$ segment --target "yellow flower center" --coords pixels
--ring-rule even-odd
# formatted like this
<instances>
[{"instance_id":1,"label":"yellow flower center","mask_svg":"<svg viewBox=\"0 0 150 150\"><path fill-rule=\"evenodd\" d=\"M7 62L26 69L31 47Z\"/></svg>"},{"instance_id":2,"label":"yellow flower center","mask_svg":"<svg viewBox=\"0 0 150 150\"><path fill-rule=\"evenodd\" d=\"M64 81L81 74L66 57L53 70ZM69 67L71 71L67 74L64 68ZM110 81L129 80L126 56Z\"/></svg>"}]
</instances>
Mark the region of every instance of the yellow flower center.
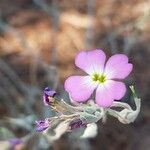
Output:
<instances>
[{"instance_id":1,"label":"yellow flower center","mask_svg":"<svg viewBox=\"0 0 150 150\"><path fill-rule=\"evenodd\" d=\"M94 75L93 73L92 80L96 82L98 81L100 83L104 83L106 80L106 76L102 74L102 75L95 73Z\"/></svg>"}]
</instances>

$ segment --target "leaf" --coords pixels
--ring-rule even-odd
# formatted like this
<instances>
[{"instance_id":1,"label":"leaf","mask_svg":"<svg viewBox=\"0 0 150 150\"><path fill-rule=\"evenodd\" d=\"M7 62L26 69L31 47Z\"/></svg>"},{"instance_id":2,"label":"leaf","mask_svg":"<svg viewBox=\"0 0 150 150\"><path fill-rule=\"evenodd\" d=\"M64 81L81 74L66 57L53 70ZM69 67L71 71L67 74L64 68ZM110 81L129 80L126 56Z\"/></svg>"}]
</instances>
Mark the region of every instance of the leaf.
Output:
<instances>
[{"instance_id":1,"label":"leaf","mask_svg":"<svg viewBox=\"0 0 150 150\"><path fill-rule=\"evenodd\" d=\"M98 128L96 123L92 123L87 125L86 130L85 128L83 135L79 138L92 138L96 137L96 136L98 132Z\"/></svg>"},{"instance_id":2,"label":"leaf","mask_svg":"<svg viewBox=\"0 0 150 150\"><path fill-rule=\"evenodd\" d=\"M2 127L0 129L0 140L7 140L15 137L16 136L12 133L14 132L12 132L6 128Z\"/></svg>"}]
</instances>

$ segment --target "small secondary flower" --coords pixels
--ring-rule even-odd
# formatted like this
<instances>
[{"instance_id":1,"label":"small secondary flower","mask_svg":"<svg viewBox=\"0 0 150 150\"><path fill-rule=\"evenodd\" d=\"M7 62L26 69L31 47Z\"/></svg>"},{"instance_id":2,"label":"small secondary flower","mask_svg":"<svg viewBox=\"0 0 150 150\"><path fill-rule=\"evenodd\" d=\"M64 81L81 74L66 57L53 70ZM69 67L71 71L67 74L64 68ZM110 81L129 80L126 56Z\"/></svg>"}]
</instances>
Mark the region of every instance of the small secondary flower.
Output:
<instances>
[{"instance_id":1,"label":"small secondary flower","mask_svg":"<svg viewBox=\"0 0 150 150\"><path fill-rule=\"evenodd\" d=\"M37 128L36 126L36 131L41 132L45 130L49 127L49 122L46 120L38 120L40 121L36 121L36 124Z\"/></svg>"},{"instance_id":2,"label":"small secondary flower","mask_svg":"<svg viewBox=\"0 0 150 150\"><path fill-rule=\"evenodd\" d=\"M18 145L23 144L23 141L22 140L18 138L13 138L15 139L10 139L9 142L11 149L13 149Z\"/></svg>"},{"instance_id":3,"label":"small secondary flower","mask_svg":"<svg viewBox=\"0 0 150 150\"><path fill-rule=\"evenodd\" d=\"M12 139L9 140L9 141L11 145L16 146L14 145L22 144L24 142L20 139L16 138Z\"/></svg>"},{"instance_id":4,"label":"small secondary flower","mask_svg":"<svg viewBox=\"0 0 150 150\"><path fill-rule=\"evenodd\" d=\"M84 128L88 125L81 120L82 119L78 119L76 120L72 120L74 121L70 122L70 125L69 125L71 129L72 130L80 128Z\"/></svg>"},{"instance_id":5,"label":"small secondary flower","mask_svg":"<svg viewBox=\"0 0 150 150\"><path fill-rule=\"evenodd\" d=\"M50 97L54 97L56 95L56 91L52 90L48 87L47 86L44 90L43 99L44 104L47 106L51 104Z\"/></svg>"},{"instance_id":6,"label":"small secondary flower","mask_svg":"<svg viewBox=\"0 0 150 150\"><path fill-rule=\"evenodd\" d=\"M132 71L133 65L130 63L128 63L128 58L126 55L122 54L116 54L110 57L106 63L106 57L105 53L101 50L93 50L91 51L83 51L78 54L75 60L75 65L86 72L88 74L84 76L70 76L65 82L65 89L69 94L72 100L76 102L84 102L88 100L94 91L96 91L96 97L95 95L96 103L101 107L110 107L112 104L114 100L119 100L124 96L126 91L126 87L124 83L120 82L127 77L130 73Z\"/></svg>"}]
</instances>

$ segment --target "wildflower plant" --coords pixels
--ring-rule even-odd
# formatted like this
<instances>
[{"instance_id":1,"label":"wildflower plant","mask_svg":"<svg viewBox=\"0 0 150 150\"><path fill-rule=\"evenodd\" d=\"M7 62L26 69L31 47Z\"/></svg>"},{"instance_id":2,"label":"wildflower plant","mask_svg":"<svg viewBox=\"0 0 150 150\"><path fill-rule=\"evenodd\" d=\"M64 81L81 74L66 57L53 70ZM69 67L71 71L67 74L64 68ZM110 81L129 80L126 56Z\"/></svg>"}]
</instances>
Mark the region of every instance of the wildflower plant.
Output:
<instances>
[{"instance_id":1,"label":"wildflower plant","mask_svg":"<svg viewBox=\"0 0 150 150\"><path fill-rule=\"evenodd\" d=\"M85 72L85 76L71 76L67 78L64 84L64 89L68 92L72 105L65 102L65 100L57 98L57 93L49 88L45 88L43 96L43 101L46 106L48 106L56 112L55 116L38 121L36 121L36 131L41 132L51 141L55 140L61 137L61 135L67 132L71 132L76 133L77 136L81 138L95 137L97 133L97 127L96 122L100 121L105 122L108 115L112 116L118 119L122 124L128 124L134 122L138 115L140 111L141 101L136 94L133 86L129 86L132 93L136 108L134 111L129 104L119 101L124 96L126 92L126 87L124 82L123 84L123 80L129 75L133 68L132 64L128 62L128 57L123 54L116 54L112 56L106 61L106 57L105 53L101 50L92 50L90 51L82 51L76 56L75 61L76 66L81 69ZM118 107L121 108L118 112Z\"/></svg>"}]
</instances>

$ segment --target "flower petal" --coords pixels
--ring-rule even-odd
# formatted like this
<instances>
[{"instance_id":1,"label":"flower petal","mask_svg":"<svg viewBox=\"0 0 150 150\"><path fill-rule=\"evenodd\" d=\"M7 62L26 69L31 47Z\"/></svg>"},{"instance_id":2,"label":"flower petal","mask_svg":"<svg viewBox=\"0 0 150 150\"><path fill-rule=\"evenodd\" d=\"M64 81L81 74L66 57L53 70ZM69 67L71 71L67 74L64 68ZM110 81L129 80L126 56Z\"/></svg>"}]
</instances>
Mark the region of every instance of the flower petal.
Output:
<instances>
[{"instance_id":1,"label":"flower petal","mask_svg":"<svg viewBox=\"0 0 150 150\"><path fill-rule=\"evenodd\" d=\"M126 90L125 84L121 82L118 81L108 80L104 83L99 85L96 91L96 102L99 106L103 107L107 107L111 106L114 100L118 100L122 98L125 94Z\"/></svg>"},{"instance_id":2,"label":"flower petal","mask_svg":"<svg viewBox=\"0 0 150 150\"><path fill-rule=\"evenodd\" d=\"M75 62L76 66L80 68L81 69L82 69L87 73L91 75L92 74L96 72L97 73L103 73L105 61L106 57L104 52L101 50L93 50L91 51L83 51L79 53L76 57Z\"/></svg>"},{"instance_id":3,"label":"flower petal","mask_svg":"<svg viewBox=\"0 0 150 150\"><path fill-rule=\"evenodd\" d=\"M89 76L72 76L68 78L65 82L65 89L69 94L70 95L72 100L78 102L83 102L87 100L89 98L90 98L91 95L96 87L97 87L98 83L92 81L91 77Z\"/></svg>"},{"instance_id":4,"label":"flower petal","mask_svg":"<svg viewBox=\"0 0 150 150\"><path fill-rule=\"evenodd\" d=\"M123 79L129 75L132 70L133 66L132 64L128 63L128 57L126 55L122 54L118 54L111 56L107 62L106 65L104 73L107 77L107 79Z\"/></svg>"},{"instance_id":5,"label":"flower petal","mask_svg":"<svg viewBox=\"0 0 150 150\"><path fill-rule=\"evenodd\" d=\"M115 89L114 93L115 91L114 95L115 93L115 98L114 96L115 100L121 100L119 99L123 98L124 94L125 96L126 91L126 87L124 83L122 82L117 81L113 81L114 83L113 82L114 86L114 91Z\"/></svg>"}]
</instances>

